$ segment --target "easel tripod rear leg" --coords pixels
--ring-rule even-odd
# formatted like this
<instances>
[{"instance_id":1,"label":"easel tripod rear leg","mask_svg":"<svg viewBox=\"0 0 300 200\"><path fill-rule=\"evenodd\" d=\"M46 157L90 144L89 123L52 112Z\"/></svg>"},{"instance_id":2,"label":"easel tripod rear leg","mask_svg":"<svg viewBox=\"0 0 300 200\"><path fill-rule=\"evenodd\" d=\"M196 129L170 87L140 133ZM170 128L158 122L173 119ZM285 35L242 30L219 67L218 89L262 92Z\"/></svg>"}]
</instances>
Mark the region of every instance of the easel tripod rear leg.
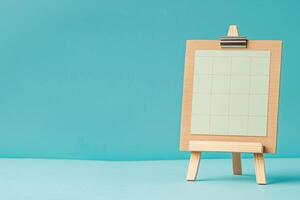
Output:
<instances>
[{"instance_id":1,"label":"easel tripod rear leg","mask_svg":"<svg viewBox=\"0 0 300 200\"><path fill-rule=\"evenodd\" d=\"M234 153L232 153L232 157L233 173L235 175L242 175L242 168L241 157L241 153L232 152Z\"/></svg>"}]
</instances>

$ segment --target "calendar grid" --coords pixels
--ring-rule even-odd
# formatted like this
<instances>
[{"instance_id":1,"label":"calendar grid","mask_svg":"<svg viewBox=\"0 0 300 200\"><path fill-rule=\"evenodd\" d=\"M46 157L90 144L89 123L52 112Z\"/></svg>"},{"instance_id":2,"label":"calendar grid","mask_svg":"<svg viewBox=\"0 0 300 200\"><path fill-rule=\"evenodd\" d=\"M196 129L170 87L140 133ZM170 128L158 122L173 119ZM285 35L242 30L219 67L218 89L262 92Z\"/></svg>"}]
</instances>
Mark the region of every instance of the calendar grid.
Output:
<instances>
[{"instance_id":1,"label":"calendar grid","mask_svg":"<svg viewBox=\"0 0 300 200\"><path fill-rule=\"evenodd\" d=\"M266 135L269 75L270 55L270 51L246 51L240 52L236 55L237 51L220 51L198 50L195 55L194 78L191 129L192 134L236 135L247 136L264 136Z\"/></svg>"}]
</instances>

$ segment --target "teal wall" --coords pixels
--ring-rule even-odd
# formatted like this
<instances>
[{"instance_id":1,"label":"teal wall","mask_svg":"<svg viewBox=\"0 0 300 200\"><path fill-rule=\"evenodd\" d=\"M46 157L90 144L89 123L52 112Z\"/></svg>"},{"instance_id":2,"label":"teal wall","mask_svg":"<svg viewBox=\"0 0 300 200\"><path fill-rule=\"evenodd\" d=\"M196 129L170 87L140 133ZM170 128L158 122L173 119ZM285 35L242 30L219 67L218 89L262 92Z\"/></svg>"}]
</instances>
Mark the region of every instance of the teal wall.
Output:
<instances>
[{"instance_id":1,"label":"teal wall","mask_svg":"<svg viewBox=\"0 0 300 200\"><path fill-rule=\"evenodd\" d=\"M15 0L1 0L0 5L0 157L70 158L115 160L170 159L186 158L186 154L178 152L185 43L186 39L215 39L226 33L229 24L238 24L241 34L246 35L251 39L282 39L284 43L280 105L278 152L277 156L285 157L300 156L300 115L300 92L299 88L300 66L299 62L300 34L299 22L300 16L300 3L296 1L232 1L205 1L201 0L187 1L179 0L167 1L157 0L145 1L137 0L99 1L95 0L85 1L57 0L48 1L36 0L19 1ZM223 156L223 154L208 154L212 156Z\"/></svg>"}]
</instances>

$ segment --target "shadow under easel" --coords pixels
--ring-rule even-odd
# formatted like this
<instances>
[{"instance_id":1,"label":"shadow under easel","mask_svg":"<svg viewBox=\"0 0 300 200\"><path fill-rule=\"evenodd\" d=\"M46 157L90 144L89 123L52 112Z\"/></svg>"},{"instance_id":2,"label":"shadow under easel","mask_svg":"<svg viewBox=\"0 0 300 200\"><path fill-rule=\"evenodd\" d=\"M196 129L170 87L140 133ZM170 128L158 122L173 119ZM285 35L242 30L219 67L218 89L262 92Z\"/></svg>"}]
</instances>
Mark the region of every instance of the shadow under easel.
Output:
<instances>
[{"instance_id":1,"label":"shadow under easel","mask_svg":"<svg viewBox=\"0 0 300 200\"><path fill-rule=\"evenodd\" d=\"M237 181L248 182L252 182L254 181L255 183L256 176L255 178L255 174L244 174L241 176L230 175L228 176L222 176L214 177L208 178L210 177L200 178L200 177L194 181L198 182L215 181L227 181L225 182L230 181L228 182Z\"/></svg>"},{"instance_id":2,"label":"shadow under easel","mask_svg":"<svg viewBox=\"0 0 300 200\"><path fill-rule=\"evenodd\" d=\"M300 174L292 174L288 173L290 174L286 174L272 175L268 176L268 184L286 183L300 183Z\"/></svg>"},{"instance_id":3,"label":"shadow under easel","mask_svg":"<svg viewBox=\"0 0 300 200\"><path fill-rule=\"evenodd\" d=\"M248 182L252 182L256 180L255 174L244 174L241 176L228 176L218 177L206 178L208 177L202 178L199 177L199 178L194 181L198 182L217 181L223 181L227 182L227 181L231 182L233 181ZM290 174L282 174L268 175L267 178L267 185L270 185L284 183L299 183L300 185L300 174L292 174L288 173Z\"/></svg>"}]
</instances>

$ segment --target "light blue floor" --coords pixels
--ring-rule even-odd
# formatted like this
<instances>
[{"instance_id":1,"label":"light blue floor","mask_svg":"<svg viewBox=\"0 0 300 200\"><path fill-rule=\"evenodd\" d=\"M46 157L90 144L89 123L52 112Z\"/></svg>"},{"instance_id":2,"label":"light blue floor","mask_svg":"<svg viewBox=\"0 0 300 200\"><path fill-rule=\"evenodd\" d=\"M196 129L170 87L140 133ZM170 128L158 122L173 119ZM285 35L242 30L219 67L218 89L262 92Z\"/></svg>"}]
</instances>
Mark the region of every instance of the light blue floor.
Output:
<instances>
[{"instance_id":1,"label":"light blue floor","mask_svg":"<svg viewBox=\"0 0 300 200\"><path fill-rule=\"evenodd\" d=\"M253 159L243 159L243 176L233 176L231 173L231 160L227 159L218 159L214 160L210 159L202 160L200 166L199 180L195 182L186 182L185 178L187 167L187 161L159 161L117 162L93 161L59 160L17 159L0 159L0 200L20 199L25 200L55 200L59 199L63 200L118 199L122 200L126 199L135 200L147 199L151 200L164 199L162 200L183 199L231 199L255 200L262 199L300 199L300 159L266 159L267 178L269 184L265 186L256 185L255 180L253 163Z\"/></svg>"}]
</instances>

